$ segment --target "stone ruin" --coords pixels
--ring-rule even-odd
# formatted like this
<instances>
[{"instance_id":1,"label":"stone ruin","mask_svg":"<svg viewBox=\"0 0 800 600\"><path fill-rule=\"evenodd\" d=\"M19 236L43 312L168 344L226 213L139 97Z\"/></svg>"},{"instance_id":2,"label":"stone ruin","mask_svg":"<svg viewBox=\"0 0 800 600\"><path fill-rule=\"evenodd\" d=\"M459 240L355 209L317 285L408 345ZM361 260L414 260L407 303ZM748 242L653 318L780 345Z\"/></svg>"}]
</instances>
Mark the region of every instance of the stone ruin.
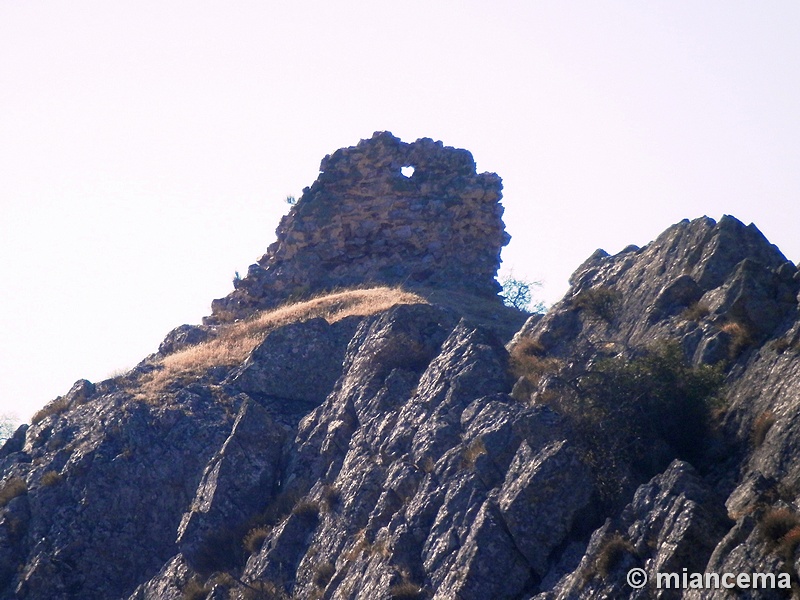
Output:
<instances>
[{"instance_id":1,"label":"stone ruin","mask_svg":"<svg viewBox=\"0 0 800 600\"><path fill-rule=\"evenodd\" d=\"M291 298L300 298L330 289L369 284L400 284L410 289L431 288L459 291L494 298L501 289L495 279L500 263L500 251L510 240L502 222L501 178L493 173L478 174L470 151L448 147L427 137L407 144L388 132L380 132L352 147L340 149L322 160L319 177L282 219L277 230L277 239L255 265L251 265L245 278L235 281L233 293L212 303L212 316L205 321L211 323L246 317L256 310L275 306Z\"/></svg>"}]
</instances>

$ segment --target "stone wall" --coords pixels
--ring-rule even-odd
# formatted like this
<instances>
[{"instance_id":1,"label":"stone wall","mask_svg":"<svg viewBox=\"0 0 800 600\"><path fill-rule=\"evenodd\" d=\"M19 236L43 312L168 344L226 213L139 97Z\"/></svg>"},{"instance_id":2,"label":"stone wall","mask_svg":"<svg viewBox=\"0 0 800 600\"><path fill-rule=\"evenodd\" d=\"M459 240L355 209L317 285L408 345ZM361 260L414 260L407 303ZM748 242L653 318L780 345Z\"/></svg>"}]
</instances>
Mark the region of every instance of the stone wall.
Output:
<instances>
[{"instance_id":1,"label":"stone wall","mask_svg":"<svg viewBox=\"0 0 800 600\"><path fill-rule=\"evenodd\" d=\"M279 223L276 240L257 264L251 265L245 278L235 282L235 292L212 303L212 322L245 317L254 310L274 306L291 297L300 297L327 289L373 283L402 284L410 288L429 287L459 290L483 296L495 296L500 288L494 279L500 264L500 249L510 241L502 220L501 178L493 173L477 174L474 160L468 151L445 146L426 137L407 144L387 132L379 132L355 146L338 150L322 160L319 177Z\"/></svg>"}]
</instances>

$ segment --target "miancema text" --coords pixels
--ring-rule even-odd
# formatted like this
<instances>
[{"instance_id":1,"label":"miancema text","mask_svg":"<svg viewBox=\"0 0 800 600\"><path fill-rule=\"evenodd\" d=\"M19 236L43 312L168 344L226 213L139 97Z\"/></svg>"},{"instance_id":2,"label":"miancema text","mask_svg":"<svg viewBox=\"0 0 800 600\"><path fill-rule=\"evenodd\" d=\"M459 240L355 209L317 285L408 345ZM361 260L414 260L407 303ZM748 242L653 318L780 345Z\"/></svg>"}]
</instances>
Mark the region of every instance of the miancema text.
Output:
<instances>
[{"instance_id":1,"label":"miancema text","mask_svg":"<svg viewBox=\"0 0 800 600\"><path fill-rule=\"evenodd\" d=\"M656 588L661 589L731 589L735 588L746 589L791 589L791 583L789 573L781 573L777 575L773 573L688 573L685 568L682 573L664 573L660 572L656 574Z\"/></svg>"}]
</instances>

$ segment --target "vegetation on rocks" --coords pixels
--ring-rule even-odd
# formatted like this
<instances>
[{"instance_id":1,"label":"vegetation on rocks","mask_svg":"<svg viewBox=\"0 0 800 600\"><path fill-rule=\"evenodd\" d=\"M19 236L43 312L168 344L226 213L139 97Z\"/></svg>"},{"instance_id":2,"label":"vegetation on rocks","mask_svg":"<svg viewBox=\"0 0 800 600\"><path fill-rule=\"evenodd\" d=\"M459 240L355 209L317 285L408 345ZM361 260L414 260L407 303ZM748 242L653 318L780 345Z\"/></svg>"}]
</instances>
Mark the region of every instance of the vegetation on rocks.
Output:
<instances>
[{"instance_id":1,"label":"vegetation on rocks","mask_svg":"<svg viewBox=\"0 0 800 600\"><path fill-rule=\"evenodd\" d=\"M731 573L770 572L795 575L800 534L797 506L800 475L800 363L792 349L800 338L797 269L754 228L729 217L680 222L643 248L630 247L613 256L598 250L572 275L570 293L541 316L503 306L494 277L505 241L497 175L477 174L470 154L425 139L410 145L380 133L371 140L326 158L319 181L306 190L281 225L277 242L201 326L184 325L170 332L157 351L126 374L94 384L82 379L0 447L0 599L177 600L184 598L483 598L540 600L649 597L652 589L633 590L624 577L632 565L654 572ZM407 283L407 289L375 287L376 283ZM692 589L701 600L719 596ZM340 291L307 297L340 285Z\"/></svg>"}]
</instances>

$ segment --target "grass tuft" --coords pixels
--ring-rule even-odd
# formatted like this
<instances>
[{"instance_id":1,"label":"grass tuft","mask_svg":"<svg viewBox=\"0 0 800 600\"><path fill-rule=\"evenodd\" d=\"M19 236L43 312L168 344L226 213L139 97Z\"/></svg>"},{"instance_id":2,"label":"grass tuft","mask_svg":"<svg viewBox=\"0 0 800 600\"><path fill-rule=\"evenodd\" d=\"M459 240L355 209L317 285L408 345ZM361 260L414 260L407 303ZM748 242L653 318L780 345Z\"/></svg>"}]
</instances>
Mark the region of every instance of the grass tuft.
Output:
<instances>
[{"instance_id":1,"label":"grass tuft","mask_svg":"<svg viewBox=\"0 0 800 600\"><path fill-rule=\"evenodd\" d=\"M748 325L735 321L729 321L720 326L720 330L728 334L731 339L729 350L729 358L734 361L746 347L751 346L755 344L755 337L751 329Z\"/></svg>"},{"instance_id":2,"label":"grass tuft","mask_svg":"<svg viewBox=\"0 0 800 600\"><path fill-rule=\"evenodd\" d=\"M573 300L573 305L584 313L592 320L600 320L610 323L614 320L621 300L621 295L618 291L606 286L586 289L579 293Z\"/></svg>"},{"instance_id":3,"label":"grass tuft","mask_svg":"<svg viewBox=\"0 0 800 600\"><path fill-rule=\"evenodd\" d=\"M754 449L761 447L769 431L775 422L777 417L770 411L765 411L756 418L753 424L751 434L751 444Z\"/></svg>"},{"instance_id":4,"label":"grass tuft","mask_svg":"<svg viewBox=\"0 0 800 600\"><path fill-rule=\"evenodd\" d=\"M42 476L41 481L41 486L48 487L56 485L62 481L63 477L60 473L54 470L46 471Z\"/></svg>"},{"instance_id":5,"label":"grass tuft","mask_svg":"<svg viewBox=\"0 0 800 600\"><path fill-rule=\"evenodd\" d=\"M634 555L634 549L631 543L623 537L620 533L616 533L604 542L598 552L595 562L595 572L603 578L607 578L620 563L626 554Z\"/></svg>"},{"instance_id":6,"label":"grass tuft","mask_svg":"<svg viewBox=\"0 0 800 600\"><path fill-rule=\"evenodd\" d=\"M682 312L681 316L684 320L698 322L710 314L710 309L708 305L702 301L698 301L693 303Z\"/></svg>"},{"instance_id":7,"label":"grass tuft","mask_svg":"<svg viewBox=\"0 0 800 600\"><path fill-rule=\"evenodd\" d=\"M59 396L59 397L51 401L31 417L31 424L36 424L42 421L49 416L62 413L69 407L69 401L67 398Z\"/></svg>"},{"instance_id":8,"label":"grass tuft","mask_svg":"<svg viewBox=\"0 0 800 600\"><path fill-rule=\"evenodd\" d=\"M786 508L779 508L770 510L764 514L759 524L760 531L763 537L770 546L774 548L786 536L794 529L800 526L800 516Z\"/></svg>"},{"instance_id":9,"label":"grass tuft","mask_svg":"<svg viewBox=\"0 0 800 600\"><path fill-rule=\"evenodd\" d=\"M17 477L10 477L0 488L0 508L4 507L13 499L27 493L27 485L24 479Z\"/></svg>"}]
</instances>

